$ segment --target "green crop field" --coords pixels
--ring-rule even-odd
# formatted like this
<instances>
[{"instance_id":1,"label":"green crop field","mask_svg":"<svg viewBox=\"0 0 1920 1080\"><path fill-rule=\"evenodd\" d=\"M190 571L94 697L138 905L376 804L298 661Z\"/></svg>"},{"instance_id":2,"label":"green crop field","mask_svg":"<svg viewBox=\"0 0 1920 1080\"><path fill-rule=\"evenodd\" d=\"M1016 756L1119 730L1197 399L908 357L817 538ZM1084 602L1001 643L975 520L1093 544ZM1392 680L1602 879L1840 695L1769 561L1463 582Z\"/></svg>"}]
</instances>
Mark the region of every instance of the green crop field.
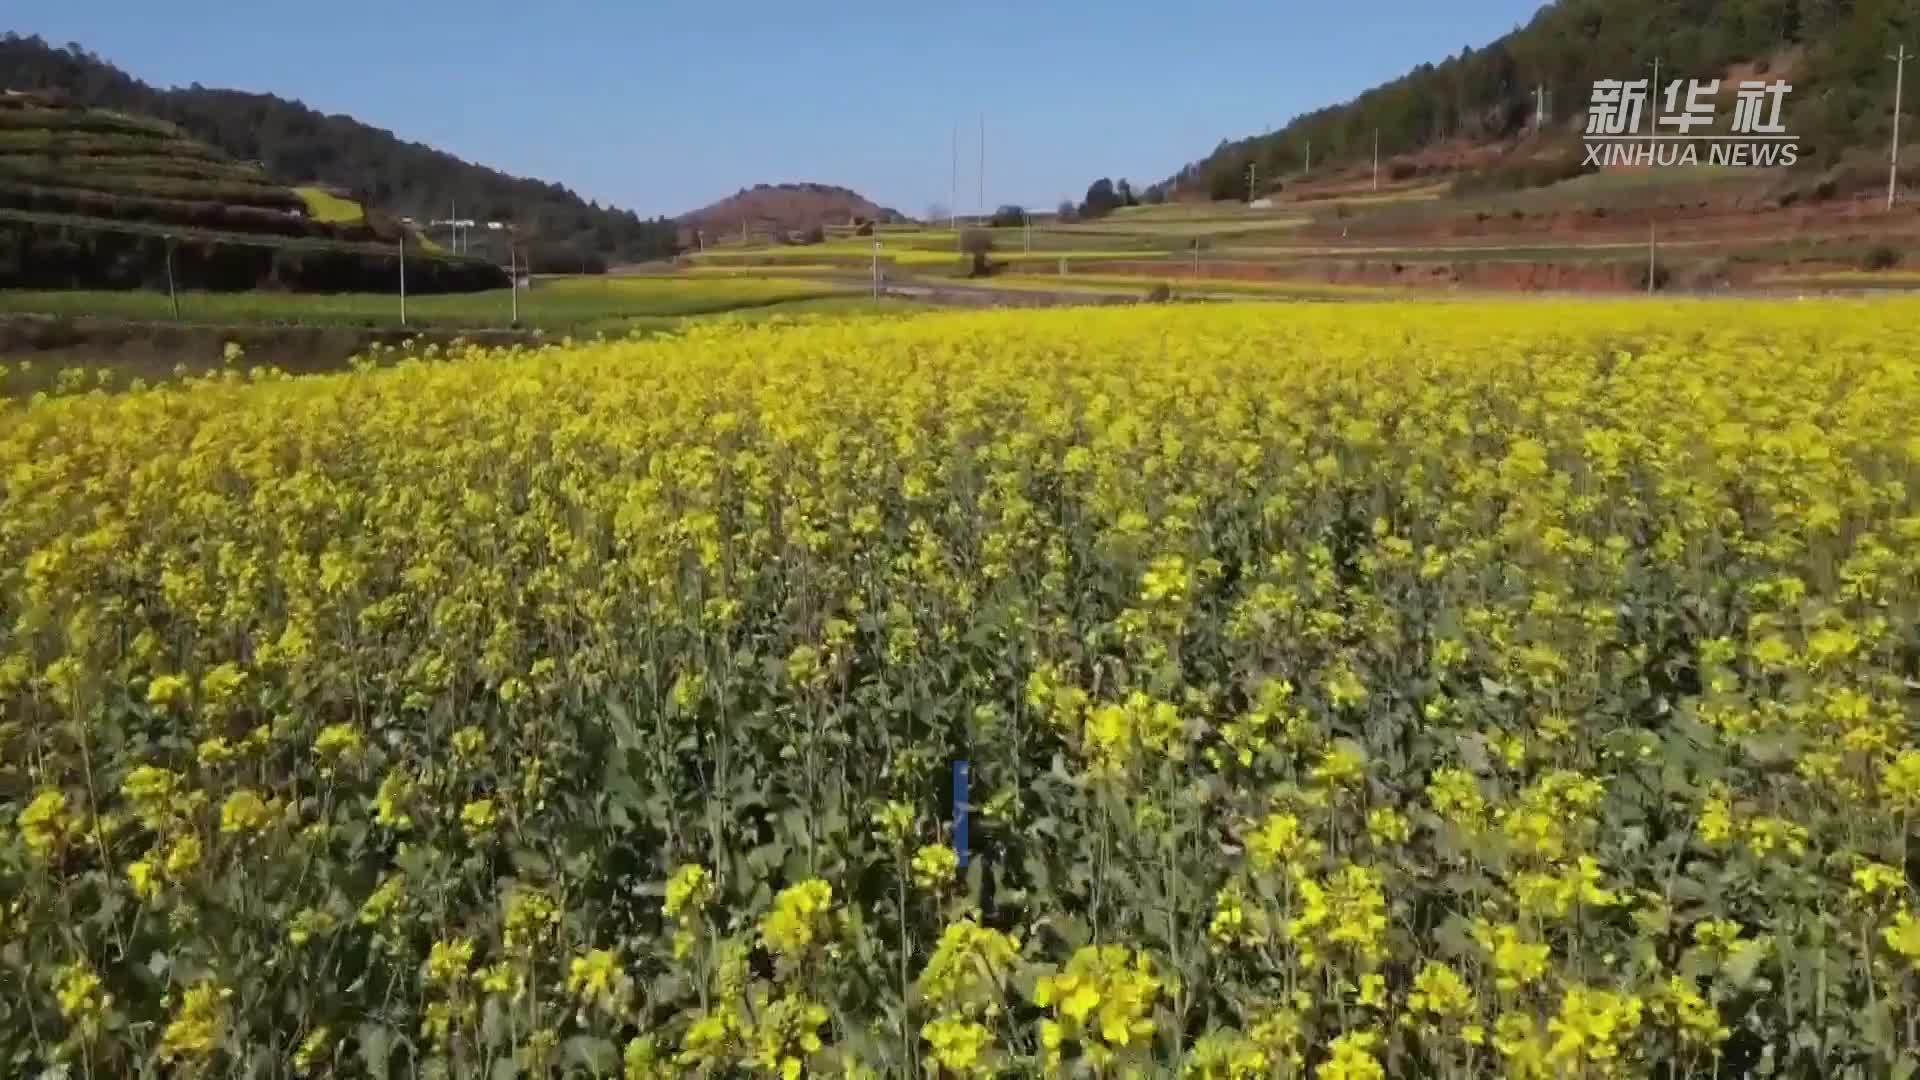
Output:
<instances>
[{"instance_id":1,"label":"green crop field","mask_svg":"<svg viewBox=\"0 0 1920 1080\"><path fill-rule=\"evenodd\" d=\"M1079 235L1121 236L1138 238L1143 241L1185 240L1195 237L1228 237L1284 231L1301 227L1310 223L1309 217L1296 213L1288 215L1250 213L1246 215L1147 221L1110 218L1062 228Z\"/></svg>"},{"instance_id":2,"label":"green crop field","mask_svg":"<svg viewBox=\"0 0 1920 1080\"><path fill-rule=\"evenodd\" d=\"M847 290L831 283L803 280L704 276L700 278L545 278L519 297L522 324L549 329L611 329L633 318L689 315L768 306L840 295ZM248 293L186 293L180 299L181 319L194 323L341 326L398 326L399 297L375 294L301 294L252 292ZM167 295L143 291L46 291L0 290L0 314L30 314L158 321L172 318ZM407 300L408 325L427 327L503 327L509 324L513 300L506 289L485 292L412 297Z\"/></svg>"},{"instance_id":3,"label":"green crop field","mask_svg":"<svg viewBox=\"0 0 1920 1080\"><path fill-rule=\"evenodd\" d=\"M1869 289L1876 288L1907 290L1920 289L1920 271L1902 270L1875 271L1853 270L1828 270L1830 271L1786 272L1763 276L1757 283L1762 285L1819 288Z\"/></svg>"}]
</instances>

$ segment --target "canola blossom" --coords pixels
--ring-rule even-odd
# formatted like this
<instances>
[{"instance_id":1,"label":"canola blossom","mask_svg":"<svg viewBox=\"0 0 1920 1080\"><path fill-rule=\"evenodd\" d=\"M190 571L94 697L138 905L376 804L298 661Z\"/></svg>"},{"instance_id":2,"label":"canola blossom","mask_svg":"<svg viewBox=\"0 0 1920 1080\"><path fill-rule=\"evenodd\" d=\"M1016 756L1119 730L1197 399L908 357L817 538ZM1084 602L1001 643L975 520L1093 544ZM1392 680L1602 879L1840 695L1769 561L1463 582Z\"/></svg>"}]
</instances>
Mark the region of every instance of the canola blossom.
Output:
<instances>
[{"instance_id":1,"label":"canola blossom","mask_svg":"<svg viewBox=\"0 0 1920 1080\"><path fill-rule=\"evenodd\" d=\"M1891 1075L1920 1056L1920 916L1911 843L1920 806L1920 305L1887 303L1484 303L1090 309L702 326L659 338L429 353L330 377L229 370L117 394L85 387L0 403L0 1053L7 1075L1209 1077ZM955 856L948 776L969 762L968 858Z\"/></svg>"}]
</instances>

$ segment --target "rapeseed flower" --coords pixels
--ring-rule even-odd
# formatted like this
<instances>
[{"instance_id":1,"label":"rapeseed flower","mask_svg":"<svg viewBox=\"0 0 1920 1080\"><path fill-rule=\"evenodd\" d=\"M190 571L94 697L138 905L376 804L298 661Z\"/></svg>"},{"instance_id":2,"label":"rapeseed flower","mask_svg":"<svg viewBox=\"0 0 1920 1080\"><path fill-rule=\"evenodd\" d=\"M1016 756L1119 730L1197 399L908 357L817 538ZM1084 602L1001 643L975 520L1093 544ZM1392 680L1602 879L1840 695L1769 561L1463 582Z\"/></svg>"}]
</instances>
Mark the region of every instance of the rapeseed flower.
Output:
<instances>
[{"instance_id":1,"label":"rapeseed flower","mask_svg":"<svg viewBox=\"0 0 1920 1080\"><path fill-rule=\"evenodd\" d=\"M232 991L204 981L186 989L171 1019L162 1031L158 1054L162 1061L191 1061L208 1057L217 1049L225 1035L228 1018L228 1004Z\"/></svg>"},{"instance_id":2,"label":"rapeseed flower","mask_svg":"<svg viewBox=\"0 0 1920 1080\"><path fill-rule=\"evenodd\" d=\"M774 954L789 961L798 960L830 936L833 895L832 887L818 878L785 888L776 896L773 907L760 924L760 941Z\"/></svg>"}]
</instances>

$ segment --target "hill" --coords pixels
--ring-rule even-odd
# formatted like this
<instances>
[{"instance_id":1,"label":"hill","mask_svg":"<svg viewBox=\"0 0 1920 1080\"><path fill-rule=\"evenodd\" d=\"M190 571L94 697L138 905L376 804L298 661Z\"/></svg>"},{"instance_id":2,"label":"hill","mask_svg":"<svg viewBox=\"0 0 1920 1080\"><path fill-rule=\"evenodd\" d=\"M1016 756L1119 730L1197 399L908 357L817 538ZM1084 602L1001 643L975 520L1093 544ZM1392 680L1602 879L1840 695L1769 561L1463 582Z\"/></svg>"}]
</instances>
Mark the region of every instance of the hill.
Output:
<instances>
[{"instance_id":1,"label":"hill","mask_svg":"<svg viewBox=\"0 0 1920 1080\"><path fill-rule=\"evenodd\" d=\"M757 184L678 218L685 244L696 230L704 233L709 242L739 237L744 233L762 238L779 238L796 233L847 225L856 219L886 224L906 221L898 211L881 206L847 188L816 183Z\"/></svg>"},{"instance_id":2,"label":"hill","mask_svg":"<svg viewBox=\"0 0 1920 1080\"><path fill-rule=\"evenodd\" d=\"M1658 57L1664 83L1670 78L1710 78L1737 70L1749 77L1768 77L1783 60L1792 65L1787 124L1801 139L1801 163L1808 168L1833 169L1849 151L1883 147L1890 133L1893 71L1884 54L1920 33L1920 10L1907 0L1555 0L1522 27L1481 48L1427 64L1344 103L1300 116L1277 132L1228 141L1157 186L1151 194L1185 198L1245 198L1250 165L1264 178L1296 177L1306 167L1309 143L1315 163L1355 162L1372 155L1376 131L1383 157L1411 155L1443 142L1485 143L1512 138L1533 125L1537 90L1544 91L1549 120L1572 142L1596 80L1645 78ZM1552 170L1542 170L1540 180L1557 179Z\"/></svg>"},{"instance_id":3,"label":"hill","mask_svg":"<svg viewBox=\"0 0 1920 1080\"><path fill-rule=\"evenodd\" d=\"M165 121L125 112L80 108L44 94L0 92L0 285L51 287L165 287L170 246L175 284L189 288L242 289L266 286L301 289L386 291L398 288L399 223L321 189L295 190L274 182L258 164L237 162ZM423 251L410 268L414 291L458 291L503 286L506 276L484 260L428 258Z\"/></svg>"},{"instance_id":4,"label":"hill","mask_svg":"<svg viewBox=\"0 0 1920 1080\"><path fill-rule=\"evenodd\" d=\"M142 114L171 122L187 135L240 160L259 162L267 175L286 184L318 184L342 189L367 206L422 220L445 216L452 205L463 218L514 222L532 239L535 269L547 264L579 270L583 262L632 261L671 255L675 238L674 224L586 200L562 185L504 174L341 115L325 115L300 103L272 95L201 87L159 89L140 81L74 43L59 49L39 38L8 34L0 37L0 88L59 93L73 104Z\"/></svg>"}]
</instances>

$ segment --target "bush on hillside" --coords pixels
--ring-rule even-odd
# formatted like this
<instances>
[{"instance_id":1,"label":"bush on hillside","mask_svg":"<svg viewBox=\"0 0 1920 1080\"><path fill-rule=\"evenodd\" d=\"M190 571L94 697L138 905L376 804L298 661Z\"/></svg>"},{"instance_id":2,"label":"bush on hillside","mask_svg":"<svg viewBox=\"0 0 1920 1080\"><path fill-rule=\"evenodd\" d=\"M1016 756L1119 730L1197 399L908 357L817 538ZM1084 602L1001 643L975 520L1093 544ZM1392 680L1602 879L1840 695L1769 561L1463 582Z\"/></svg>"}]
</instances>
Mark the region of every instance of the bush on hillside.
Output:
<instances>
[{"instance_id":1,"label":"bush on hillside","mask_svg":"<svg viewBox=\"0 0 1920 1080\"><path fill-rule=\"evenodd\" d=\"M1862 260L1863 268L1870 271L1877 271L1893 269L1901 263L1903 256L1899 250L1888 244L1878 244L1868 250Z\"/></svg>"},{"instance_id":2,"label":"bush on hillside","mask_svg":"<svg viewBox=\"0 0 1920 1080\"><path fill-rule=\"evenodd\" d=\"M535 244L528 254L528 265L532 274L604 274L609 269L604 255L578 247L546 244Z\"/></svg>"},{"instance_id":3,"label":"bush on hillside","mask_svg":"<svg viewBox=\"0 0 1920 1080\"><path fill-rule=\"evenodd\" d=\"M1566 156L1541 160L1535 159L1504 163L1487 168L1461 174L1451 183L1452 192L1457 195L1487 194L1543 187L1582 175L1589 171L1580 157Z\"/></svg>"}]
</instances>

